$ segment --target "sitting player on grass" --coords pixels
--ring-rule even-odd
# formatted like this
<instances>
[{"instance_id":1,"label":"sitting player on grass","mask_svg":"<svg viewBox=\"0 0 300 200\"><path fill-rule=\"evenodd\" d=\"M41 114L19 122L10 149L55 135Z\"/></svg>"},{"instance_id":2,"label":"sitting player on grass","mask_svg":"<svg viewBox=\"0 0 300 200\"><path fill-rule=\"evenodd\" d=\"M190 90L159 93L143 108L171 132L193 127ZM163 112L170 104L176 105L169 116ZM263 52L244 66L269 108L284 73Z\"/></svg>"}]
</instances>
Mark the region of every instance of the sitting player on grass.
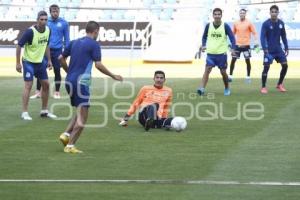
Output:
<instances>
[{"instance_id":1,"label":"sitting player on grass","mask_svg":"<svg viewBox=\"0 0 300 200\"><path fill-rule=\"evenodd\" d=\"M168 87L164 86L165 80L166 81L165 77L165 73L162 71L155 71L154 76L154 85L150 85L142 87L138 95L132 104L128 111L124 117L121 121L119 125L123 126L127 126L129 118L133 115L138 108L142 108L140 110L138 119L140 123L145 129L147 132L151 128L171 128L171 122L173 118L168 118L169 107L171 103L172 97L172 89Z\"/></svg>"}]
</instances>

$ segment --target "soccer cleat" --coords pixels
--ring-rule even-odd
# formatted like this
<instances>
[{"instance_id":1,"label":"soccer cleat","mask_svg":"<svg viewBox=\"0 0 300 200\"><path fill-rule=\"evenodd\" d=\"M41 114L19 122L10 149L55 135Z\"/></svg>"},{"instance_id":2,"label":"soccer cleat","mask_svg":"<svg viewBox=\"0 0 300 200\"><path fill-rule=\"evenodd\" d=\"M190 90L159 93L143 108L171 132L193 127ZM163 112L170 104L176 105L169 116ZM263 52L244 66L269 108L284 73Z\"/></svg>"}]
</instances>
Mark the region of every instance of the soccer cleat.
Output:
<instances>
[{"instance_id":1,"label":"soccer cleat","mask_svg":"<svg viewBox=\"0 0 300 200\"><path fill-rule=\"evenodd\" d=\"M59 136L59 139L62 143L65 147L67 145L69 141L69 137L67 136L63 133Z\"/></svg>"},{"instance_id":2,"label":"soccer cleat","mask_svg":"<svg viewBox=\"0 0 300 200\"><path fill-rule=\"evenodd\" d=\"M28 112L22 112L21 117L23 120L28 120L29 121L33 119L29 116Z\"/></svg>"},{"instance_id":3,"label":"soccer cleat","mask_svg":"<svg viewBox=\"0 0 300 200\"><path fill-rule=\"evenodd\" d=\"M145 123L145 127L144 127L147 132L153 125L154 121L152 118L147 118L146 122Z\"/></svg>"},{"instance_id":4,"label":"soccer cleat","mask_svg":"<svg viewBox=\"0 0 300 200\"><path fill-rule=\"evenodd\" d=\"M279 92L284 92L288 91L284 88L283 84L278 84L280 85L276 85L278 86L276 87Z\"/></svg>"},{"instance_id":5,"label":"soccer cleat","mask_svg":"<svg viewBox=\"0 0 300 200\"><path fill-rule=\"evenodd\" d=\"M47 111L41 111L40 113L40 117L43 117L52 119L56 119L57 117L57 116Z\"/></svg>"},{"instance_id":6,"label":"soccer cleat","mask_svg":"<svg viewBox=\"0 0 300 200\"><path fill-rule=\"evenodd\" d=\"M245 83L250 84L251 83L251 79L248 75L245 79Z\"/></svg>"},{"instance_id":7,"label":"soccer cleat","mask_svg":"<svg viewBox=\"0 0 300 200\"><path fill-rule=\"evenodd\" d=\"M83 153L84 152L78 149L74 146L72 147L67 147L67 145L64 149L64 152L67 153L71 153L75 154L79 153Z\"/></svg>"},{"instance_id":8,"label":"soccer cleat","mask_svg":"<svg viewBox=\"0 0 300 200\"><path fill-rule=\"evenodd\" d=\"M264 88L261 88L260 92L263 94L267 94L268 92L267 88L266 87L262 87Z\"/></svg>"},{"instance_id":9,"label":"soccer cleat","mask_svg":"<svg viewBox=\"0 0 300 200\"><path fill-rule=\"evenodd\" d=\"M61 99L60 92L54 92L53 98L56 99Z\"/></svg>"},{"instance_id":10,"label":"soccer cleat","mask_svg":"<svg viewBox=\"0 0 300 200\"><path fill-rule=\"evenodd\" d=\"M230 96L231 92L229 88L225 88L224 91L224 96Z\"/></svg>"},{"instance_id":11,"label":"soccer cleat","mask_svg":"<svg viewBox=\"0 0 300 200\"><path fill-rule=\"evenodd\" d=\"M228 77L228 82L232 82L233 80L233 78L230 74Z\"/></svg>"},{"instance_id":12,"label":"soccer cleat","mask_svg":"<svg viewBox=\"0 0 300 200\"><path fill-rule=\"evenodd\" d=\"M205 91L205 88L199 88L198 87L197 92L200 96L204 95Z\"/></svg>"},{"instance_id":13,"label":"soccer cleat","mask_svg":"<svg viewBox=\"0 0 300 200\"><path fill-rule=\"evenodd\" d=\"M30 96L30 100L31 99L41 98L41 92L37 90L34 95Z\"/></svg>"}]
</instances>

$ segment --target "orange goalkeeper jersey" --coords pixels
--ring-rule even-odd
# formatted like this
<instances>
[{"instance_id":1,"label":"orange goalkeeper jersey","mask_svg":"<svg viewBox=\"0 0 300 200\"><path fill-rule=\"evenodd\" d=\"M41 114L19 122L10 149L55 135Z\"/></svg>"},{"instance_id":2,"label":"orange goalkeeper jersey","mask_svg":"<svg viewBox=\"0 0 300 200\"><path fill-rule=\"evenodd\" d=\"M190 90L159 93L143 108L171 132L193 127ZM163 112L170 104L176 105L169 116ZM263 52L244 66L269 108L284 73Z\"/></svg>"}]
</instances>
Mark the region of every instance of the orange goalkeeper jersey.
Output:
<instances>
[{"instance_id":1,"label":"orange goalkeeper jersey","mask_svg":"<svg viewBox=\"0 0 300 200\"><path fill-rule=\"evenodd\" d=\"M164 86L160 89L157 88L149 85L150 86L145 86L141 88L138 95L130 107L127 113L129 115L130 115L134 114L137 109L141 107L142 108L152 104L157 103L159 104L159 108L157 114L158 118L167 118L169 111L169 106L171 105L172 97L172 89L168 87Z\"/></svg>"},{"instance_id":2,"label":"orange goalkeeper jersey","mask_svg":"<svg viewBox=\"0 0 300 200\"><path fill-rule=\"evenodd\" d=\"M236 36L236 45L240 46L249 45L250 45L251 39L251 33L252 33L257 43L258 39L257 33L255 29L255 26L248 20L246 19L242 21L240 20L236 21L233 26L233 32Z\"/></svg>"}]
</instances>

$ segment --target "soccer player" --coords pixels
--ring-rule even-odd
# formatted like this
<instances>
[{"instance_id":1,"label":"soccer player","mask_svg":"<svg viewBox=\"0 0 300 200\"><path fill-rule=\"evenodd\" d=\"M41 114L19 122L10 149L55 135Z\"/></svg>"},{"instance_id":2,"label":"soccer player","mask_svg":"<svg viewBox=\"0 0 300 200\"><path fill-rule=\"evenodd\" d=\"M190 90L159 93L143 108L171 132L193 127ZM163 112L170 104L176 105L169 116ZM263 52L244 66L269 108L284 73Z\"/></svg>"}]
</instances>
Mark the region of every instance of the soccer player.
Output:
<instances>
[{"instance_id":1,"label":"soccer player","mask_svg":"<svg viewBox=\"0 0 300 200\"><path fill-rule=\"evenodd\" d=\"M67 21L60 17L59 18L60 9L58 5L54 4L49 7L49 9L51 17L49 17L48 22L47 24L51 31L50 40L49 44L52 63L53 63L55 86L54 99L60 99L60 93L59 93L61 82L60 64L58 60L58 56L62 53L62 49L68 45L70 41L69 36L69 25ZM40 97L40 93L41 85L39 80L37 78L37 89L34 95L29 98L33 99L38 98Z\"/></svg>"},{"instance_id":2,"label":"soccer player","mask_svg":"<svg viewBox=\"0 0 300 200\"><path fill-rule=\"evenodd\" d=\"M119 75L114 75L102 64L101 59L101 51L100 46L96 40L98 36L99 30L99 24L94 21L89 21L86 26L86 36L70 42L70 43L59 57L60 62L62 67L68 73L65 80L66 84L65 84L67 92L69 93L72 106L76 107L77 113L73 119L71 120L64 133L61 134L59 138L65 147L63 152L70 153L83 153L74 146L80 135L83 129L85 124L88 117L88 112L90 96L89 87L91 80L91 72L94 61L95 63L95 67L101 72L109 76L115 80L121 81L124 79ZM70 62L67 66L66 59L70 55Z\"/></svg>"},{"instance_id":3,"label":"soccer player","mask_svg":"<svg viewBox=\"0 0 300 200\"><path fill-rule=\"evenodd\" d=\"M222 15L222 10L219 8L215 8L213 11L213 22L206 25L202 38L202 51L207 51L206 66L205 71L202 78L202 82L197 90L198 95L203 95L205 92L205 88L209 79L209 75L213 67L218 66L218 67L223 78L224 86L225 86L224 93L225 96L229 96L231 93L229 86L228 80L228 76L226 72L227 66L227 49L228 51L227 35L229 38L233 49L235 49L235 39L231 29L228 24L221 21ZM231 52L234 54L234 51Z\"/></svg>"},{"instance_id":4,"label":"soccer player","mask_svg":"<svg viewBox=\"0 0 300 200\"><path fill-rule=\"evenodd\" d=\"M148 85L141 88L136 98L130 107L128 111L124 117L121 121L119 125L127 126L129 118L136 112L136 110L140 108L139 116L138 118L140 123L145 129L147 132L151 128L170 128L171 122L173 118L168 118L169 107L171 103L172 99L172 89L164 85L166 80L164 71L155 71L154 76L154 85Z\"/></svg>"},{"instance_id":5,"label":"soccer player","mask_svg":"<svg viewBox=\"0 0 300 200\"><path fill-rule=\"evenodd\" d=\"M47 67L52 68L52 64L50 56L50 51L48 45L50 30L46 25L47 21L47 13L44 11L39 11L37 18L37 24L27 29L19 41L16 50L16 70L21 73L23 67L23 76L25 84L22 97L22 111L21 118L24 120L32 120L28 112L29 95L32 87L33 81L33 76L37 77L40 81L43 89L42 92L42 109L40 113L40 117L56 118L56 116L48 111L47 106L48 106L49 86L48 77L46 69ZM22 58L22 65L21 62L21 49L24 45L24 49L25 48L23 57ZM46 64L43 60L45 53L49 61Z\"/></svg>"},{"instance_id":6,"label":"soccer player","mask_svg":"<svg viewBox=\"0 0 300 200\"><path fill-rule=\"evenodd\" d=\"M255 46L253 47L258 48L258 38L257 33L255 29L255 26L247 19L246 18L246 10L242 8L239 12L240 20L236 21L233 26L233 32L236 36L236 45L235 54L232 58L230 66L230 69L229 82L231 82L233 78L233 73L235 65L236 60L240 58L240 54L243 53L247 67L247 74L245 82L247 83L251 83L250 75L251 69L251 62L250 64L251 52L250 46L251 38L251 34L253 35L255 40Z\"/></svg>"},{"instance_id":7,"label":"soccer player","mask_svg":"<svg viewBox=\"0 0 300 200\"><path fill-rule=\"evenodd\" d=\"M272 5L270 8L270 19L266 20L262 25L261 33L260 38L262 47L264 51L264 59L263 63L264 67L262 74L262 83L261 94L267 94L268 92L266 85L267 80L267 76L270 66L274 59L279 63L280 63L282 67L276 89L281 92L287 92L283 85L283 81L287 72L288 66L287 62L287 58L289 51L284 22L278 18L279 10L278 6ZM281 46L280 39L282 39L284 46L284 52Z\"/></svg>"}]
</instances>

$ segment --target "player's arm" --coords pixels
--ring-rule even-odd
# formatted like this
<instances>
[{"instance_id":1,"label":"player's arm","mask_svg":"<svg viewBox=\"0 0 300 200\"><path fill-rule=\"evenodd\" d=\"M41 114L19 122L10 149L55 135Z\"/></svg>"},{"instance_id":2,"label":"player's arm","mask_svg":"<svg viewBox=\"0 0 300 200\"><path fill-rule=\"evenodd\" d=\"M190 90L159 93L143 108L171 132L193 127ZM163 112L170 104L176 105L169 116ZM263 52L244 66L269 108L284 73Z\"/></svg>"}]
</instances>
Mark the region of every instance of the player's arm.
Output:
<instances>
[{"instance_id":1,"label":"player's arm","mask_svg":"<svg viewBox=\"0 0 300 200\"><path fill-rule=\"evenodd\" d=\"M255 45L258 45L259 44L258 39L258 35L255 27L253 23L250 23L250 31L254 38Z\"/></svg>"},{"instance_id":2,"label":"player's arm","mask_svg":"<svg viewBox=\"0 0 300 200\"><path fill-rule=\"evenodd\" d=\"M46 51L46 56L48 60L47 67L50 69L52 69L52 65L53 67L51 59L50 50L49 46L47 44Z\"/></svg>"},{"instance_id":3,"label":"player's arm","mask_svg":"<svg viewBox=\"0 0 300 200\"><path fill-rule=\"evenodd\" d=\"M231 47L230 45L232 55L235 55L236 43L235 37L230 27L227 23L224 24L225 28L225 33L229 38L231 45Z\"/></svg>"},{"instance_id":4,"label":"player's arm","mask_svg":"<svg viewBox=\"0 0 300 200\"><path fill-rule=\"evenodd\" d=\"M33 37L33 33L32 29L27 29L22 36L17 45L16 50L16 71L21 73L22 72L21 55L21 48L27 43L31 44L32 42Z\"/></svg>"},{"instance_id":5,"label":"player's arm","mask_svg":"<svg viewBox=\"0 0 300 200\"><path fill-rule=\"evenodd\" d=\"M209 26L209 22L206 26L202 36L202 44L201 49L203 53L206 49L206 46L208 34Z\"/></svg>"},{"instance_id":6,"label":"player's arm","mask_svg":"<svg viewBox=\"0 0 300 200\"><path fill-rule=\"evenodd\" d=\"M287 40L285 26L283 22L282 21L283 27L281 31L281 36L284 46L285 54L287 57L289 53L289 49Z\"/></svg>"},{"instance_id":7,"label":"player's arm","mask_svg":"<svg viewBox=\"0 0 300 200\"><path fill-rule=\"evenodd\" d=\"M63 30L64 40L64 47L68 46L70 42L69 26L68 22L65 22L65 26Z\"/></svg>"},{"instance_id":8,"label":"player's arm","mask_svg":"<svg viewBox=\"0 0 300 200\"><path fill-rule=\"evenodd\" d=\"M169 109L172 103L172 98L173 96L172 91L171 89L170 94L167 99L166 104L165 104L163 109L162 118L167 118L168 117Z\"/></svg>"},{"instance_id":9,"label":"player's arm","mask_svg":"<svg viewBox=\"0 0 300 200\"><path fill-rule=\"evenodd\" d=\"M59 57L58 59L60 63L60 64L66 73L68 72L68 65L66 61L67 57L70 56L71 52L72 44L74 43L70 42L68 46L66 46L63 52Z\"/></svg>"},{"instance_id":10,"label":"player's arm","mask_svg":"<svg viewBox=\"0 0 300 200\"><path fill-rule=\"evenodd\" d=\"M94 43L92 54L92 58L95 62L95 67L102 73L110 77L115 80L122 81L123 81L123 77L119 75L116 75L111 72L102 64L101 59L101 49L99 44L98 43Z\"/></svg>"},{"instance_id":11,"label":"player's arm","mask_svg":"<svg viewBox=\"0 0 300 200\"><path fill-rule=\"evenodd\" d=\"M21 57L20 59L21 55L21 46L18 44L16 48L16 71L20 73L22 72Z\"/></svg>"},{"instance_id":12,"label":"player's arm","mask_svg":"<svg viewBox=\"0 0 300 200\"><path fill-rule=\"evenodd\" d=\"M261 30L260 39L261 45L264 52L266 54L268 53L267 38L266 34L267 30L266 23L263 23Z\"/></svg>"},{"instance_id":13,"label":"player's arm","mask_svg":"<svg viewBox=\"0 0 300 200\"><path fill-rule=\"evenodd\" d=\"M125 115L121 120L119 124L119 125L123 126L127 126L128 125L128 121L131 115L133 115L139 107L143 101L143 98L146 91L146 90L143 86L139 92L137 96L131 105L129 109Z\"/></svg>"},{"instance_id":14,"label":"player's arm","mask_svg":"<svg viewBox=\"0 0 300 200\"><path fill-rule=\"evenodd\" d=\"M106 75L111 77L112 79L120 81L123 81L123 77L119 75L116 75L111 72L103 65L101 61L96 61L95 63L95 67L101 72Z\"/></svg>"}]
</instances>

